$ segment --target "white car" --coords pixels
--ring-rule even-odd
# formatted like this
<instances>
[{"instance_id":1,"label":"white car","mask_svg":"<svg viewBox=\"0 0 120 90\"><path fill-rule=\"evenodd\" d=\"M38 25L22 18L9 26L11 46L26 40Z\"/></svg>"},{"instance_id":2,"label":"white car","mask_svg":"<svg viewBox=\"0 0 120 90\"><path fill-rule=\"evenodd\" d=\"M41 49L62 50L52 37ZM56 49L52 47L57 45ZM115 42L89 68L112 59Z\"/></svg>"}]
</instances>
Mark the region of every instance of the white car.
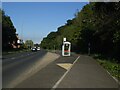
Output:
<instances>
[{"instance_id":1,"label":"white car","mask_svg":"<svg viewBox=\"0 0 120 90\"><path fill-rule=\"evenodd\" d=\"M37 47L37 51L41 50L40 49L40 47Z\"/></svg>"},{"instance_id":2,"label":"white car","mask_svg":"<svg viewBox=\"0 0 120 90\"><path fill-rule=\"evenodd\" d=\"M37 51L37 49L35 47L31 49L33 51Z\"/></svg>"}]
</instances>

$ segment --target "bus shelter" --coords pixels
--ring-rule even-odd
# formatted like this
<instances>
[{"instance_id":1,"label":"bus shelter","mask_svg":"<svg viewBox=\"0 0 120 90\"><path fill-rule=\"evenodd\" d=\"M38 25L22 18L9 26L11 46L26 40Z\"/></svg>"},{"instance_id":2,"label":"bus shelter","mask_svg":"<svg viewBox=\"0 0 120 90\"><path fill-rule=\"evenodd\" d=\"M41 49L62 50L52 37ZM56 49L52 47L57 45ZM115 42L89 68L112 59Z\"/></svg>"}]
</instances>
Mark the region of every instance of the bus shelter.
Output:
<instances>
[{"instance_id":1,"label":"bus shelter","mask_svg":"<svg viewBox=\"0 0 120 90\"><path fill-rule=\"evenodd\" d=\"M71 43L66 41L64 41L62 47L62 56L70 56L71 52Z\"/></svg>"}]
</instances>

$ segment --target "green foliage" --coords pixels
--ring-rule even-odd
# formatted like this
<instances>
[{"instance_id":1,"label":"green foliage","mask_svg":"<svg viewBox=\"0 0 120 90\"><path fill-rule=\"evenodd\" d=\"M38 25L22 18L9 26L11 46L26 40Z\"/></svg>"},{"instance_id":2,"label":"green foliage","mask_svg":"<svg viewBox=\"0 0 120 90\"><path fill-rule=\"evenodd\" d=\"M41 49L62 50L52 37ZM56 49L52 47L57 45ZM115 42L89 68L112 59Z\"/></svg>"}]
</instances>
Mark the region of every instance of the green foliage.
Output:
<instances>
[{"instance_id":1,"label":"green foliage","mask_svg":"<svg viewBox=\"0 0 120 90\"><path fill-rule=\"evenodd\" d=\"M25 46L28 48L31 48L35 45L34 44L32 40L26 40L25 42Z\"/></svg>"},{"instance_id":2,"label":"green foliage","mask_svg":"<svg viewBox=\"0 0 120 90\"><path fill-rule=\"evenodd\" d=\"M119 68L120 64L114 63L116 62L112 62L109 60L104 60L98 59L98 61L100 64L101 65L109 72L115 77L120 80L120 66Z\"/></svg>"},{"instance_id":3,"label":"green foliage","mask_svg":"<svg viewBox=\"0 0 120 90\"><path fill-rule=\"evenodd\" d=\"M2 46L3 50L7 49L5 50L12 48L11 44L12 44L14 40L15 44L17 44L16 30L9 16L5 15L5 13L6 12L2 11Z\"/></svg>"},{"instance_id":4,"label":"green foliage","mask_svg":"<svg viewBox=\"0 0 120 90\"><path fill-rule=\"evenodd\" d=\"M119 17L120 13L120 2L116 3L95 3L94 10L93 10L95 15L95 19L97 20L95 23L96 29L95 38L96 36L100 38L98 39L101 45L100 47L101 49L101 53L105 54L110 57L115 58L117 58L118 60L119 56L118 53L120 53L120 51L117 50L120 50L120 41L119 36L120 32L119 34L120 28L119 30L120 26L120 21L119 23L120 19Z\"/></svg>"},{"instance_id":5,"label":"green foliage","mask_svg":"<svg viewBox=\"0 0 120 90\"><path fill-rule=\"evenodd\" d=\"M65 26L63 26L59 27L57 32L52 32L49 34L48 35L46 38L45 37L41 43L41 47L45 48L46 49L61 49L62 41L63 41L63 37L66 37L68 41L72 42L74 47L77 42L78 34L78 32L79 28L71 24L74 23L72 20L68 20Z\"/></svg>"},{"instance_id":6,"label":"green foliage","mask_svg":"<svg viewBox=\"0 0 120 90\"><path fill-rule=\"evenodd\" d=\"M120 50L120 16L119 18L120 12L120 2L112 2L114 3L106 2L92 2L84 6L82 10L77 12L75 15L75 18L71 19L72 20L67 20L66 24L60 27L57 28L59 29L55 32L50 33L46 38L45 37L41 43L41 47L45 48L46 49L54 49L54 44L56 48L57 49L61 49L61 46L63 37L66 37L68 41L70 41L72 44L72 51L78 52L81 53L87 53L88 51L88 47L92 48L91 49L91 53L96 53L104 55L104 56L113 59L111 58L115 58L119 63L120 54L119 56Z\"/></svg>"},{"instance_id":7,"label":"green foliage","mask_svg":"<svg viewBox=\"0 0 120 90\"><path fill-rule=\"evenodd\" d=\"M2 10L0 8L0 23L2 23Z\"/></svg>"}]
</instances>

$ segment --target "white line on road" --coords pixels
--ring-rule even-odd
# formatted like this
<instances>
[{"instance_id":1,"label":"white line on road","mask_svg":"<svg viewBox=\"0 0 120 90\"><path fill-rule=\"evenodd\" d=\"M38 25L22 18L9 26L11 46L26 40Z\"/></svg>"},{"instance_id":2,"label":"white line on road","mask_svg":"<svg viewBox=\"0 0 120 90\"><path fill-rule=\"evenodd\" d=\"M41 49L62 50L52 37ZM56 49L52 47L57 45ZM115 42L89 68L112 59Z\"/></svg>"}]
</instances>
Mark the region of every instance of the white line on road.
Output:
<instances>
[{"instance_id":1,"label":"white line on road","mask_svg":"<svg viewBox=\"0 0 120 90\"><path fill-rule=\"evenodd\" d=\"M120 83L118 79L117 79L113 76L107 71L108 74L120 85Z\"/></svg>"},{"instance_id":2,"label":"white line on road","mask_svg":"<svg viewBox=\"0 0 120 90\"><path fill-rule=\"evenodd\" d=\"M55 84L52 88L51 90L55 90L58 86L60 83L68 73L71 69L73 66L77 61L80 57L79 55L76 60L75 60L71 66L64 74L57 82L56 84L55 82Z\"/></svg>"}]
</instances>

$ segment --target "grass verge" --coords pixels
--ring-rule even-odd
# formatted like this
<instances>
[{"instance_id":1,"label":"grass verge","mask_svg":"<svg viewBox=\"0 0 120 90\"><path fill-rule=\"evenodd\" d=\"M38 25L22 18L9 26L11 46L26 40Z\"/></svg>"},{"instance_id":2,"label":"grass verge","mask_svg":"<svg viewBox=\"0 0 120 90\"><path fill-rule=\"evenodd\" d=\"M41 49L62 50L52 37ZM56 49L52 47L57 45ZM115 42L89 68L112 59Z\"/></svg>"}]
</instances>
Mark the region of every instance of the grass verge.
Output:
<instances>
[{"instance_id":1,"label":"grass verge","mask_svg":"<svg viewBox=\"0 0 120 90\"><path fill-rule=\"evenodd\" d=\"M5 51L2 52L2 55L6 55L18 53L23 52L27 52L31 50L29 49L20 49L22 50L17 50Z\"/></svg>"},{"instance_id":2,"label":"grass verge","mask_svg":"<svg viewBox=\"0 0 120 90\"><path fill-rule=\"evenodd\" d=\"M100 58L94 56L94 57L98 62L101 66L102 66L114 77L118 80L120 81L120 63L116 62L117 61L113 59L113 60L108 59Z\"/></svg>"}]
</instances>

